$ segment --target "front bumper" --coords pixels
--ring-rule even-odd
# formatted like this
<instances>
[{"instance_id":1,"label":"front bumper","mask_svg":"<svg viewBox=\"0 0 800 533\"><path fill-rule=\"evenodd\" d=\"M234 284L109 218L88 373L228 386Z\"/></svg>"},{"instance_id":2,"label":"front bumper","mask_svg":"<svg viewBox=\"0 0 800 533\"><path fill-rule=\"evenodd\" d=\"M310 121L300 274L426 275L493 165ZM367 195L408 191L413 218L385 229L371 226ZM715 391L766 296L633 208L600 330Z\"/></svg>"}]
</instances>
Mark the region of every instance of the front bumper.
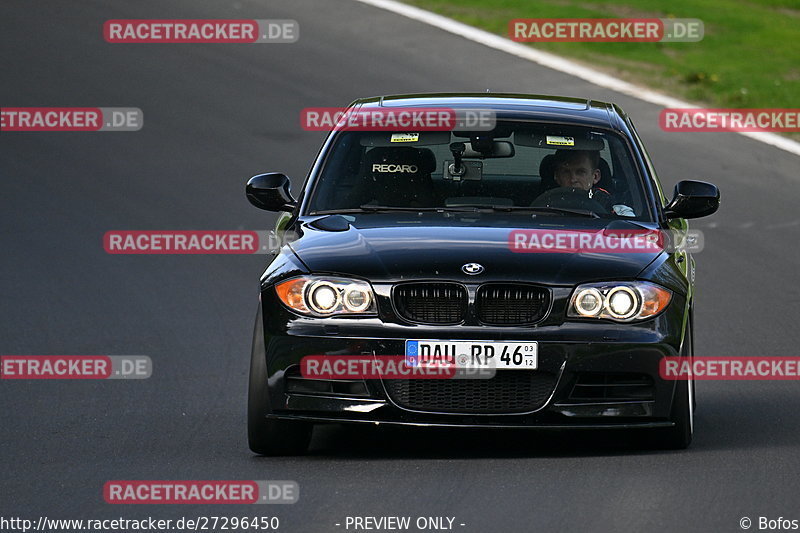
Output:
<instances>
[{"instance_id":1,"label":"front bumper","mask_svg":"<svg viewBox=\"0 0 800 533\"><path fill-rule=\"evenodd\" d=\"M676 382L661 379L658 366L663 357L679 355L685 323L682 302L675 300L661 316L637 325L606 322L571 322L533 327L440 327L386 323L380 319L312 318L298 317L284 308L265 291L262 295L264 337L263 352L253 357L265 357L270 407L268 417L323 422L456 427L557 428L668 427ZM370 355L375 357L404 355L406 339L536 341L539 348L539 368L534 371L509 370L497 372L534 372L550 375L550 388L524 408L467 411L408 402L388 380L365 380L363 394L297 391L288 384L299 376L299 365L304 356Z\"/></svg>"}]
</instances>

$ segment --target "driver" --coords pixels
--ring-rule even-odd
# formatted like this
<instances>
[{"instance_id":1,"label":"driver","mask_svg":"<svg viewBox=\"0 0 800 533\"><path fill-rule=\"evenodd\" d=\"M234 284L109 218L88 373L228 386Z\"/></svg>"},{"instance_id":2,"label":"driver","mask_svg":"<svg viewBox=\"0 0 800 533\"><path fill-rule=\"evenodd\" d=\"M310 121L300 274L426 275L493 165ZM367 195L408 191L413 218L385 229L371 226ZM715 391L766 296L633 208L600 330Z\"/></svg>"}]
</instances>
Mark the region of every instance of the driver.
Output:
<instances>
[{"instance_id":1,"label":"driver","mask_svg":"<svg viewBox=\"0 0 800 533\"><path fill-rule=\"evenodd\" d=\"M562 150L556 150L553 166L554 179L558 186L588 191L588 197L598 202L607 209L621 216L635 216L634 211L628 206L620 204L613 205L613 199L610 192L597 186L602 177L600 167L600 153L596 150Z\"/></svg>"}]
</instances>

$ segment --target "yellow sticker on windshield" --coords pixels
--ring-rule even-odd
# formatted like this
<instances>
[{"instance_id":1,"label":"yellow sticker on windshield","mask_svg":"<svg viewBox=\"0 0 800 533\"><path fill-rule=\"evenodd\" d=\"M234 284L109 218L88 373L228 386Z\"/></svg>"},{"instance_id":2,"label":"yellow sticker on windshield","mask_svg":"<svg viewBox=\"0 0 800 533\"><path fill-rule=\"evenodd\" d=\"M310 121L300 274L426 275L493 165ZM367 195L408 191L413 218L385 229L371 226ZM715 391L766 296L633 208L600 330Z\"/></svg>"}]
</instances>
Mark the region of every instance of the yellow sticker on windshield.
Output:
<instances>
[{"instance_id":1,"label":"yellow sticker on windshield","mask_svg":"<svg viewBox=\"0 0 800 533\"><path fill-rule=\"evenodd\" d=\"M574 146L574 137L552 136L547 135L546 138L546 144L550 145L565 146Z\"/></svg>"},{"instance_id":2,"label":"yellow sticker on windshield","mask_svg":"<svg viewBox=\"0 0 800 533\"><path fill-rule=\"evenodd\" d=\"M394 143L407 142L417 142L419 139L419 133L396 133L391 135L390 142Z\"/></svg>"}]
</instances>

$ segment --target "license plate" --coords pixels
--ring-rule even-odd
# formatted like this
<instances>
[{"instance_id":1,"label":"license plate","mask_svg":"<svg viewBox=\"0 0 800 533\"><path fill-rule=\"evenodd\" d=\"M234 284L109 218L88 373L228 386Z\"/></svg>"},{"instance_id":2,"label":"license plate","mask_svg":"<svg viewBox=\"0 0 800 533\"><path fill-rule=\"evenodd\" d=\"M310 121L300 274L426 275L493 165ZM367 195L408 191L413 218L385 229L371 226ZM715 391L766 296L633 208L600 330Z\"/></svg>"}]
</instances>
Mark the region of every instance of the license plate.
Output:
<instances>
[{"instance_id":1,"label":"license plate","mask_svg":"<svg viewBox=\"0 0 800 533\"><path fill-rule=\"evenodd\" d=\"M536 369L538 365L538 342L478 341L445 341L407 340L405 346L405 353L407 364L414 366L432 367L442 365L453 365L457 368L486 368L527 370Z\"/></svg>"}]
</instances>

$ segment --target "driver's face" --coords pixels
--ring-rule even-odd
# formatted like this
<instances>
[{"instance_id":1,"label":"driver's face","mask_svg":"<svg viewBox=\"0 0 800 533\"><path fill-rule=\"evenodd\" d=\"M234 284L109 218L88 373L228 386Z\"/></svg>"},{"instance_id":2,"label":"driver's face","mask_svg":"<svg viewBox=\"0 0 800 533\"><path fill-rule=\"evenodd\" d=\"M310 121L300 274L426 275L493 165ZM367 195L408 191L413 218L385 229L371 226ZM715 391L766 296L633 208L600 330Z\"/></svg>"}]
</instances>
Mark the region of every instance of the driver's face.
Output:
<instances>
[{"instance_id":1,"label":"driver's face","mask_svg":"<svg viewBox=\"0 0 800 533\"><path fill-rule=\"evenodd\" d=\"M590 160L588 156L576 156L563 161L556 165L555 172L555 180L559 186L588 190L601 179L600 169L592 169Z\"/></svg>"}]
</instances>

